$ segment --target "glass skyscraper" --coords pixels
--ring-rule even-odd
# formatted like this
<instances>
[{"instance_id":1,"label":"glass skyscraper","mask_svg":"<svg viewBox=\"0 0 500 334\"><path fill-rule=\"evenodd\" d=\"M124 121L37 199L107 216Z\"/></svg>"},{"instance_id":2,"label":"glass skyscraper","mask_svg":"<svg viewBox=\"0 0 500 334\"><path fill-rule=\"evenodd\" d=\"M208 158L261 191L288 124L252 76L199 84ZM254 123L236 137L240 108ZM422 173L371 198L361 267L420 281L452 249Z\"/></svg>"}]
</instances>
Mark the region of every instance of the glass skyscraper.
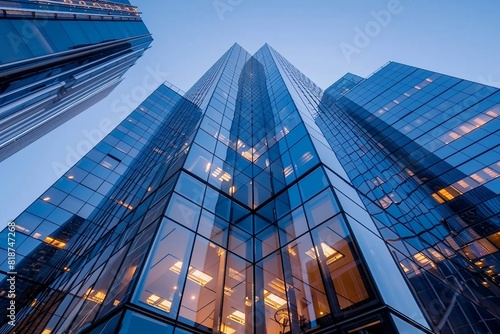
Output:
<instances>
[{"instance_id":1,"label":"glass skyscraper","mask_svg":"<svg viewBox=\"0 0 500 334\"><path fill-rule=\"evenodd\" d=\"M324 92L267 44L252 56L235 43L186 94L167 84L161 85L139 107L15 220L17 263L13 269L7 259L1 264L0 309L6 310L11 300L8 295L10 271L16 270L16 328L4 321L0 333L153 333L494 333L500 322L498 275L500 163L499 136L500 93L498 89L391 62L366 79L348 74ZM8 229L0 234L7 240Z\"/></svg>"},{"instance_id":2,"label":"glass skyscraper","mask_svg":"<svg viewBox=\"0 0 500 334\"><path fill-rule=\"evenodd\" d=\"M99 1L55 0L51 1L5 0L0 2L0 9L3 13L0 21L0 162L78 114L107 95L122 79L123 74L130 68L149 46L152 40L151 36L141 19L136 7L130 5L129 1Z\"/></svg>"}]
</instances>

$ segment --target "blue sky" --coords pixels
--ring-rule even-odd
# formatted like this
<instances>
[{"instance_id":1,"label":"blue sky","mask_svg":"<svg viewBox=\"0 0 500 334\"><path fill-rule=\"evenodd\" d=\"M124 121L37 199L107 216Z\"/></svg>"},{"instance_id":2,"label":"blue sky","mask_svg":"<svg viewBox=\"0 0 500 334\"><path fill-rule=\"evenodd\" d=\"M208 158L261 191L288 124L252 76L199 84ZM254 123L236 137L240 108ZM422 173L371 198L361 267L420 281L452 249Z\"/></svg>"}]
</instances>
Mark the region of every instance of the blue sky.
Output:
<instances>
[{"instance_id":1,"label":"blue sky","mask_svg":"<svg viewBox=\"0 0 500 334\"><path fill-rule=\"evenodd\" d=\"M165 79L185 91L236 41L252 54L267 42L319 86L324 89L348 71L366 77L390 60L500 87L500 30L498 26L499 0L486 0L473 2L464 0L419 1L403 0L360 0L356 1L318 0L214 0L167 1L153 0L140 2L133 0L133 4L138 5L145 22L155 39L152 46L126 75L125 79L107 98L10 158L0 163L0 174L2 178L2 226L19 214L54 182L96 142L116 125L158 84Z\"/></svg>"}]
</instances>

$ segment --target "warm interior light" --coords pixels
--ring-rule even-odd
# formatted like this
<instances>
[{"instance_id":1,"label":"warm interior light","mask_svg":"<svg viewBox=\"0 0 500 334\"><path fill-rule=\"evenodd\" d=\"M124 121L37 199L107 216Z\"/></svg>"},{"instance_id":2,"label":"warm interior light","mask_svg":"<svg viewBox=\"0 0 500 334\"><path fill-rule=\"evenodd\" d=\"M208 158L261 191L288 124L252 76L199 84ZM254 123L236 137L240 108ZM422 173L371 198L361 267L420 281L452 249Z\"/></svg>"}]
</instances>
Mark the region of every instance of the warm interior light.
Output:
<instances>
[{"instance_id":1,"label":"warm interior light","mask_svg":"<svg viewBox=\"0 0 500 334\"><path fill-rule=\"evenodd\" d=\"M427 250L429 251L429 253L433 256L436 261L443 261L445 259L443 255L435 250L431 248Z\"/></svg>"},{"instance_id":2,"label":"warm interior light","mask_svg":"<svg viewBox=\"0 0 500 334\"><path fill-rule=\"evenodd\" d=\"M291 175L293 171L293 167L291 165L286 167L285 167L283 171L284 173L285 178Z\"/></svg>"},{"instance_id":3,"label":"warm interior light","mask_svg":"<svg viewBox=\"0 0 500 334\"><path fill-rule=\"evenodd\" d=\"M48 201L52 198L50 197L46 196L48 197L44 197L43 200L44 201Z\"/></svg>"},{"instance_id":4,"label":"warm interior light","mask_svg":"<svg viewBox=\"0 0 500 334\"><path fill-rule=\"evenodd\" d=\"M197 269L190 266L188 270L188 279L200 285L200 286L204 286L208 283L213 279L213 277ZM182 268L183 262L179 261L169 268L169 269L179 275Z\"/></svg>"},{"instance_id":5,"label":"warm interior light","mask_svg":"<svg viewBox=\"0 0 500 334\"><path fill-rule=\"evenodd\" d=\"M379 202L382 207L384 209L388 207L393 203L392 199L388 196L384 196L383 198L379 199Z\"/></svg>"},{"instance_id":6,"label":"warm interior light","mask_svg":"<svg viewBox=\"0 0 500 334\"><path fill-rule=\"evenodd\" d=\"M66 243L59 240L55 239L51 237L47 237L43 240L47 243L59 248L64 248L66 244Z\"/></svg>"},{"instance_id":7,"label":"warm interior light","mask_svg":"<svg viewBox=\"0 0 500 334\"><path fill-rule=\"evenodd\" d=\"M68 178L69 179L74 179L74 176L73 175L69 175Z\"/></svg>"},{"instance_id":8,"label":"warm interior light","mask_svg":"<svg viewBox=\"0 0 500 334\"><path fill-rule=\"evenodd\" d=\"M218 167L212 172L211 176L212 175L214 177L218 177L218 175L222 172L222 168Z\"/></svg>"},{"instance_id":9,"label":"warm interior light","mask_svg":"<svg viewBox=\"0 0 500 334\"><path fill-rule=\"evenodd\" d=\"M255 149L253 148L248 149L250 150L244 151L240 154L246 159L251 162L255 162L257 160L258 156L254 156L256 153Z\"/></svg>"},{"instance_id":10,"label":"warm interior light","mask_svg":"<svg viewBox=\"0 0 500 334\"><path fill-rule=\"evenodd\" d=\"M477 127L481 126L487 123L487 120L482 119L481 117L478 117L473 120L473 121Z\"/></svg>"},{"instance_id":11,"label":"warm interior light","mask_svg":"<svg viewBox=\"0 0 500 334\"><path fill-rule=\"evenodd\" d=\"M430 264L432 264L432 261L425 255L421 252L417 253L412 256L423 266Z\"/></svg>"},{"instance_id":12,"label":"warm interior light","mask_svg":"<svg viewBox=\"0 0 500 334\"><path fill-rule=\"evenodd\" d=\"M455 196L454 196L446 189L442 189L438 191L439 195L447 200L451 200L455 198Z\"/></svg>"},{"instance_id":13,"label":"warm interior light","mask_svg":"<svg viewBox=\"0 0 500 334\"><path fill-rule=\"evenodd\" d=\"M458 181L452 185L442 189L437 192L444 200L450 200L483 184L496 178L500 177L500 173L496 170L500 165L500 161L493 164L478 171L463 179ZM439 199L436 194L431 194L432 197L441 203ZM474 181L476 182L472 182L471 179Z\"/></svg>"},{"instance_id":14,"label":"warm interior light","mask_svg":"<svg viewBox=\"0 0 500 334\"><path fill-rule=\"evenodd\" d=\"M445 202L438 194L434 193L431 194L431 195L439 204L443 204Z\"/></svg>"},{"instance_id":15,"label":"warm interior light","mask_svg":"<svg viewBox=\"0 0 500 334\"><path fill-rule=\"evenodd\" d=\"M235 193L236 189L234 185L230 187L229 190L229 195L231 195L231 196Z\"/></svg>"},{"instance_id":16,"label":"warm interior light","mask_svg":"<svg viewBox=\"0 0 500 334\"><path fill-rule=\"evenodd\" d=\"M405 273L405 274L410 272L410 269L404 265L404 264L400 262L400 264Z\"/></svg>"},{"instance_id":17,"label":"warm interior light","mask_svg":"<svg viewBox=\"0 0 500 334\"><path fill-rule=\"evenodd\" d=\"M40 334L51 334L52 330L48 329L44 329L42 333Z\"/></svg>"},{"instance_id":18,"label":"warm interior light","mask_svg":"<svg viewBox=\"0 0 500 334\"><path fill-rule=\"evenodd\" d=\"M221 323L220 330L221 333L226 334L232 334L236 333L236 330L226 325L225 323Z\"/></svg>"},{"instance_id":19,"label":"warm interior light","mask_svg":"<svg viewBox=\"0 0 500 334\"><path fill-rule=\"evenodd\" d=\"M182 264L184 264L180 261L176 262L173 266L172 265L169 269L177 274L180 274L181 268L182 270Z\"/></svg>"},{"instance_id":20,"label":"warm interior light","mask_svg":"<svg viewBox=\"0 0 500 334\"><path fill-rule=\"evenodd\" d=\"M123 202L124 201L120 201L117 203L125 207L130 210L133 210L133 207L127 203Z\"/></svg>"},{"instance_id":21,"label":"warm interior light","mask_svg":"<svg viewBox=\"0 0 500 334\"><path fill-rule=\"evenodd\" d=\"M275 290L285 295L285 285L284 281L278 278L276 278L274 279L267 284Z\"/></svg>"},{"instance_id":22,"label":"warm interior light","mask_svg":"<svg viewBox=\"0 0 500 334\"><path fill-rule=\"evenodd\" d=\"M482 177L475 173L476 174L472 174L470 177L479 183L484 183L485 180Z\"/></svg>"},{"instance_id":23,"label":"warm interior light","mask_svg":"<svg viewBox=\"0 0 500 334\"><path fill-rule=\"evenodd\" d=\"M231 178L232 178L230 174L226 172L225 171L223 175L222 173L222 176L218 179L221 181L226 181L226 182L231 180Z\"/></svg>"},{"instance_id":24,"label":"warm interior light","mask_svg":"<svg viewBox=\"0 0 500 334\"><path fill-rule=\"evenodd\" d=\"M494 118L499 116L499 114L493 110L490 110L486 112L486 114L492 117L494 117Z\"/></svg>"},{"instance_id":25,"label":"warm interior light","mask_svg":"<svg viewBox=\"0 0 500 334\"><path fill-rule=\"evenodd\" d=\"M104 300L107 294L101 291L94 291L93 289L89 288L83 296L83 298L94 302L98 304L101 304Z\"/></svg>"},{"instance_id":26,"label":"warm interior light","mask_svg":"<svg viewBox=\"0 0 500 334\"><path fill-rule=\"evenodd\" d=\"M228 286L224 286L224 295L228 296L228 297L232 296L232 295L235 291L229 287Z\"/></svg>"},{"instance_id":27,"label":"warm interior light","mask_svg":"<svg viewBox=\"0 0 500 334\"><path fill-rule=\"evenodd\" d=\"M239 282L243 282L245 280L245 276L236 270L232 268L229 268L229 277L234 279L238 281Z\"/></svg>"},{"instance_id":28,"label":"warm interior light","mask_svg":"<svg viewBox=\"0 0 500 334\"><path fill-rule=\"evenodd\" d=\"M16 230L21 231L27 233L31 232L30 231L30 230L20 225L16 224L15 226ZM39 233L35 233L35 235L37 234Z\"/></svg>"},{"instance_id":29,"label":"warm interior light","mask_svg":"<svg viewBox=\"0 0 500 334\"><path fill-rule=\"evenodd\" d=\"M243 143L239 138L237 141L237 149L239 149L243 147L245 147L244 141Z\"/></svg>"},{"instance_id":30,"label":"warm interior light","mask_svg":"<svg viewBox=\"0 0 500 334\"><path fill-rule=\"evenodd\" d=\"M154 294L152 294L146 301L146 303L152 306L167 312L167 313L170 312L172 302Z\"/></svg>"},{"instance_id":31,"label":"warm interior light","mask_svg":"<svg viewBox=\"0 0 500 334\"><path fill-rule=\"evenodd\" d=\"M238 310L236 310L231 314L226 317L242 325L246 324L245 323L245 314L242 312Z\"/></svg>"},{"instance_id":32,"label":"warm interior light","mask_svg":"<svg viewBox=\"0 0 500 334\"><path fill-rule=\"evenodd\" d=\"M266 290L264 290L264 298L265 304L277 310L281 308L286 304L286 300Z\"/></svg>"},{"instance_id":33,"label":"warm interior light","mask_svg":"<svg viewBox=\"0 0 500 334\"><path fill-rule=\"evenodd\" d=\"M331 247L324 242L321 242L321 246L324 254L327 260L327 265L329 265L338 260L345 256L344 255L335 249ZM314 247L304 253L314 259L316 259L317 258L316 253L317 255L318 248Z\"/></svg>"},{"instance_id":34,"label":"warm interior light","mask_svg":"<svg viewBox=\"0 0 500 334\"><path fill-rule=\"evenodd\" d=\"M495 171L492 169L488 167L484 168L483 170L486 174L492 178L497 178L500 174Z\"/></svg>"}]
</instances>

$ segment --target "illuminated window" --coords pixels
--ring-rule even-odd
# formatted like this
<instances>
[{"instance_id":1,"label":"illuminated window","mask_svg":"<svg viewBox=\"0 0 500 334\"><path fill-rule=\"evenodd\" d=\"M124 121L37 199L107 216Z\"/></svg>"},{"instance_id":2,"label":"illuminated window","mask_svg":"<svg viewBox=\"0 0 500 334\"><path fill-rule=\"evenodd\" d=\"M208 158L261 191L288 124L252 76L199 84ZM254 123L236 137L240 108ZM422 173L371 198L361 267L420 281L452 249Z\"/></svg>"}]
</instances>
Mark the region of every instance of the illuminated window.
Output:
<instances>
[{"instance_id":1,"label":"illuminated window","mask_svg":"<svg viewBox=\"0 0 500 334\"><path fill-rule=\"evenodd\" d=\"M443 204L445 202L438 194L434 193L431 194L431 195L438 203Z\"/></svg>"},{"instance_id":2,"label":"illuminated window","mask_svg":"<svg viewBox=\"0 0 500 334\"><path fill-rule=\"evenodd\" d=\"M447 187L442 189L437 192L442 198L449 201L462 194L462 192L451 186L449 186Z\"/></svg>"},{"instance_id":3,"label":"illuminated window","mask_svg":"<svg viewBox=\"0 0 500 334\"><path fill-rule=\"evenodd\" d=\"M427 250L428 251L436 261L443 261L445 259L443 255L437 251L431 248Z\"/></svg>"},{"instance_id":4,"label":"illuminated window","mask_svg":"<svg viewBox=\"0 0 500 334\"><path fill-rule=\"evenodd\" d=\"M496 232L488 236L487 239L498 247L500 248L500 232Z\"/></svg>"},{"instance_id":5,"label":"illuminated window","mask_svg":"<svg viewBox=\"0 0 500 334\"><path fill-rule=\"evenodd\" d=\"M133 207L127 203L123 202L124 201L119 201L118 204L123 206L130 210L133 210Z\"/></svg>"},{"instance_id":6,"label":"illuminated window","mask_svg":"<svg viewBox=\"0 0 500 334\"><path fill-rule=\"evenodd\" d=\"M214 278L208 274L204 273L204 272L190 266L189 268L188 275L188 279L200 285L200 286L204 286L208 283ZM169 269L179 275L182 268L183 262L179 261L169 268Z\"/></svg>"},{"instance_id":7,"label":"illuminated window","mask_svg":"<svg viewBox=\"0 0 500 334\"><path fill-rule=\"evenodd\" d=\"M473 129L474 131L474 127L473 126L468 124L466 124L459 126L459 127L457 131L459 130L464 134L466 134L472 131Z\"/></svg>"},{"instance_id":8,"label":"illuminated window","mask_svg":"<svg viewBox=\"0 0 500 334\"><path fill-rule=\"evenodd\" d=\"M451 131L440 138L444 143L448 144L453 141L474 130L475 129L480 127L486 124L494 118L500 114L500 105L497 105L492 109L482 114L480 114L471 119L468 120L469 123L465 122L465 123L456 127Z\"/></svg>"},{"instance_id":9,"label":"illuminated window","mask_svg":"<svg viewBox=\"0 0 500 334\"><path fill-rule=\"evenodd\" d=\"M89 288L83 296L83 298L94 302L101 305L107 295L103 292L101 291L94 291L93 289Z\"/></svg>"},{"instance_id":10,"label":"illuminated window","mask_svg":"<svg viewBox=\"0 0 500 334\"><path fill-rule=\"evenodd\" d=\"M400 266L401 266L405 273L406 274L410 273L411 271L408 267L401 262L400 261Z\"/></svg>"},{"instance_id":11,"label":"illuminated window","mask_svg":"<svg viewBox=\"0 0 500 334\"><path fill-rule=\"evenodd\" d=\"M462 247L462 249L467 257L472 260L489 255L498 251L498 248L485 238L480 239L472 242Z\"/></svg>"},{"instance_id":12,"label":"illuminated window","mask_svg":"<svg viewBox=\"0 0 500 334\"><path fill-rule=\"evenodd\" d=\"M484 183L485 180L480 176L477 174L472 174L470 177L476 181L481 184Z\"/></svg>"},{"instance_id":13,"label":"illuminated window","mask_svg":"<svg viewBox=\"0 0 500 334\"><path fill-rule=\"evenodd\" d=\"M384 208L384 209L390 206L393 202L390 197L387 196L383 197L383 198L379 200L379 202L382 208Z\"/></svg>"},{"instance_id":14,"label":"illuminated window","mask_svg":"<svg viewBox=\"0 0 500 334\"><path fill-rule=\"evenodd\" d=\"M280 309L286 304L286 300L266 290L264 290L264 300L265 304L271 307L276 310Z\"/></svg>"},{"instance_id":15,"label":"illuminated window","mask_svg":"<svg viewBox=\"0 0 500 334\"><path fill-rule=\"evenodd\" d=\"M150 305L155 307L168 313L169 313L171 308L172 302L154 294L151 295L151 296L147 298L146 302Z\"/></svg>"},{"instance_id":16,"label":"illuminated window","mask_svg":"<svg viewBox=\"0 0 500 334\"><path fill-rule=\"evenodd\" d=\"M486 114L494 118L499 116L500 114L500 104L495 106L494 107L486 112Z\"/></svg>"},{"instance_id":17,"label":"illuminated window","mask_svg":"<svg viewBox=\"0 0 500 334\"><path fill-rule=\"evenodd\" d=\"M476 183L475 181L469 178L465 178L465 179L460 180L453 184L452 186L456 189L462 193L466 192L474 188ZM472 185L469 183L473 183L473 185Z\"/></svg>"},{"instance_id":18,"label":"illuminated window","mask_svg":"<svg viewBox=\"0 0 500 334\"><path fill-rule=\"evenodd\" d=\"M245 314L242 312L238 310L236 310L231 314L226 317L242 325L246 324L245 323Z\"/></svg>"},{"instance_id":19,"label":"illuminated window","mask_svg":"<svg viewBox=\"0 0 500 334\"><path fill-rule=\"evenodd\" d=\"M418 262L421 266L431 265L432 266L433 264L431 260L425 255L421 252L414 254L413 256Z\"/></svg>"},{"instance_id":20,"label":"illuminated window","mask_svg":"<svg viewBox=\"0 0 500 334\"><path fill-rule=\"evenodd\" d=\"M484 168L483 170L486 174L492 178L497 178L500 174L499 174L490 168L488 167Z\"/></svg>"},{"instance_id":21,"label":"illuminated window","mask_svg":"<svg viewBox=\"0 0 500 334\"><path fill-rule=\"evenodd\" d=\"M58 248L64 248L66 244L66 243L59 240L55 239L51 237L46 237L44 241L49 244L50 244Z\"/></svg>"},{"instance_id":22,"label":"illuminated window","mask_svg":"<svg viewBox=\"0 0 500 334\"><path fill-rule=\"evenodd\" d=\"M471 121L478 127L481 126L487 123L491 118L486 115L481 115Z\"/></svg>"},{"instance_id":23,"label":"illuminated window","mask_svg":"<svg viewBox=\"0 0 500 334\"><path fill-rule=\"evenodd\" d=\"M334 262L344 257L344 255L336 250L325 243L321 241L321 247L325 256L327 259L327 265L329 265ZM318 252L317 246L307 251L306 254L307 255L314 259L317 259L316 253Z\"/></svg>"},{"instance_id":24,"label":"illuminated window","mask_svg":"<svg viewBox=\"0 0 500 334\"><path fill-rule=\"evenodd\" d=\"M235 329L230 327L224 323L221 323L220 330L221 333L226 334L232 334L236 333L236 331Z\"/></svg>"}]
</instances>

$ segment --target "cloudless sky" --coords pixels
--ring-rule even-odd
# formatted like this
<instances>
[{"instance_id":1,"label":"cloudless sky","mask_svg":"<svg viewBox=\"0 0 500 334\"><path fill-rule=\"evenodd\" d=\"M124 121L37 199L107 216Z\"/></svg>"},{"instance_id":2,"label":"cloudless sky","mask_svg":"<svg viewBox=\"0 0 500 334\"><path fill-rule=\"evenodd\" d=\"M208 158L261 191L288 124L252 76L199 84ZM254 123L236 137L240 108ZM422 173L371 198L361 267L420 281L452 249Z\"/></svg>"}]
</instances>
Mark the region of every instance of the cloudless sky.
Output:
<instances>
[{"instance_id":1,"label":"cloudless sky","mask_svg":"<svg viewBox=\"0 0 500 334\"><path fill-rule=\"evenodd\" d=\"M165 79L183 90L188 90L223 53L236 42L252 54L267 42L319 86L325 89L348 71L366 77L391 60L466 79L500 87L500 29L498 25L500 0L471 1L461 0L420 1L402 0L221 0L131 0L143 12L142 16L154 39L152 46L126 75L124 81L105 99L23 150L0 163L0 171L2 190L0 228L16 217L50 186L90 148L89 143L106 134L126 116L125 112L117 113L115 108L127 105L130 113L153 89ZM103 127L103 121L113 125Z\"/></svg>"}]
</instances>

